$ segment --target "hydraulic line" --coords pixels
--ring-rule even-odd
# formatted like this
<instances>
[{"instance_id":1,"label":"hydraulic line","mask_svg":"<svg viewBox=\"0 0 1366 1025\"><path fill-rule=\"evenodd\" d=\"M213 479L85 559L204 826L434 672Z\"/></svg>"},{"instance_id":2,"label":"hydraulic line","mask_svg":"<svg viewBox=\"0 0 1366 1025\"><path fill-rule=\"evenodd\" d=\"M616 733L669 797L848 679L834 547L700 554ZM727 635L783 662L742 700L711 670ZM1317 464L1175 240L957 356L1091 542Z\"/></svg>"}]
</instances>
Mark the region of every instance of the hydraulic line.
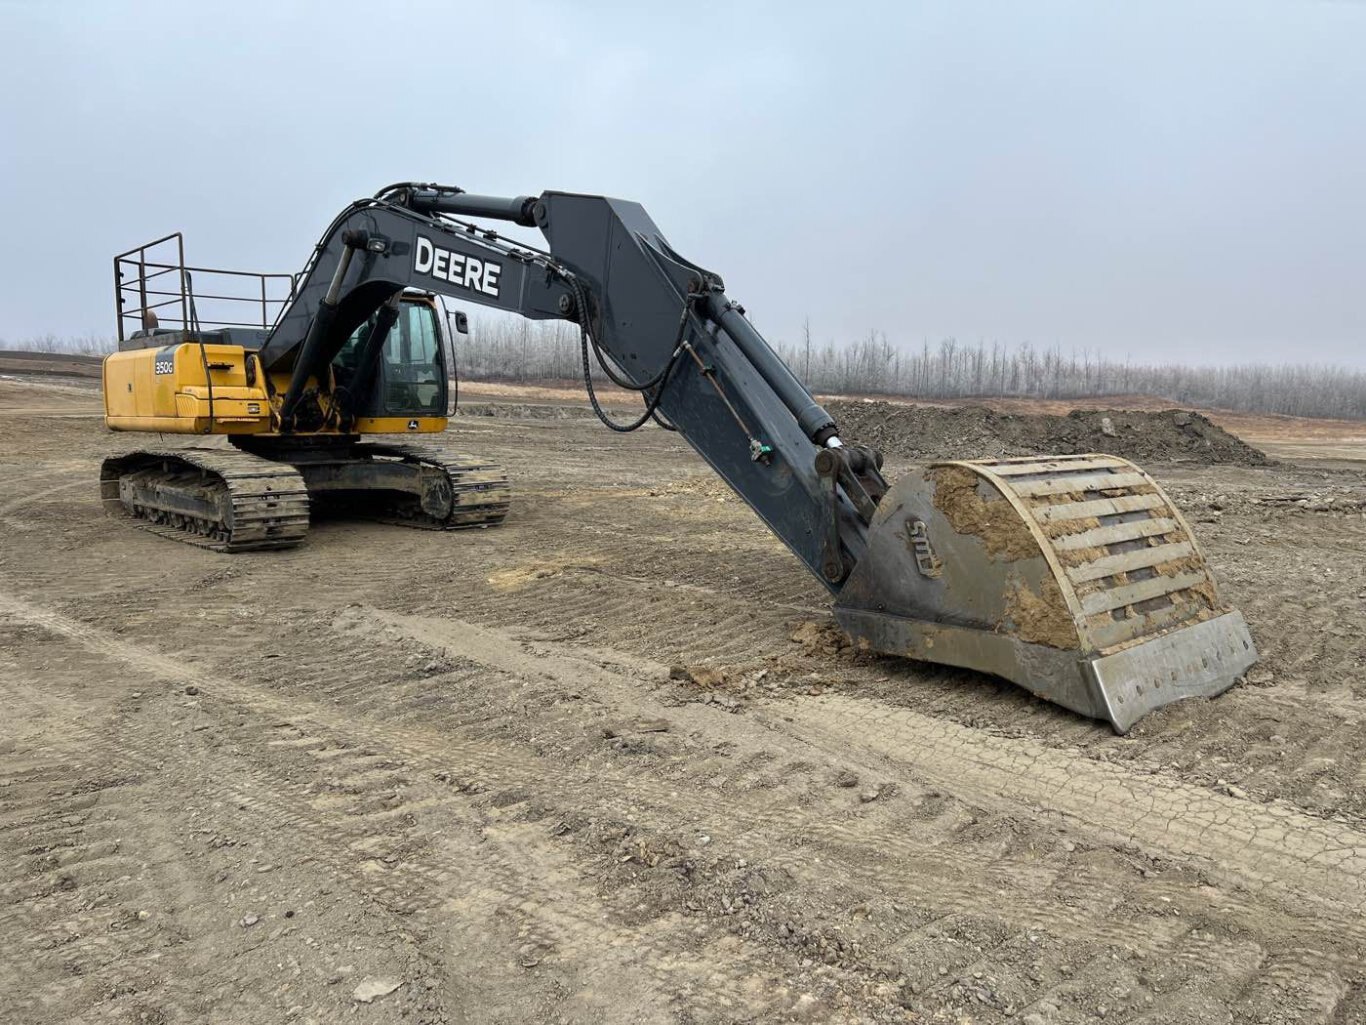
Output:
<instances>
[{"instance_id":1,"label":"hydraulic line","mask_svg":"<svg viewBox=\"0 0 1366 1025\"><path fill-rule=\"evenodd\" d=\"M668 364L653 378L641 384L636 384L618 375L604 356L596 337L593 333L588 308L587 295L580 281L572 274L563 271L561 275L573 292L578 325L581 332L581 339L591 345L598 364L612 383L626 390L644 392L660 384L670 369ZM685 332L690 303L694 297L689 295L685 300L680 319L679 331L675 340L675 354Z\"/></svg>"},{"instance_id":2,"label":"hydraulic line","mask_svg":"<svg viewBox=\"0 0 1366 1025\"><path fill-rule=\"evenodd\" d=\"M682 350L681 346L675 349L659 379L659 386L648 399L645 411L634 421L629 424L620 424L612 420L601 407L597 398L591 375L588 336L585 331L581 339L581 350L584 379L590 403L599 420L610 429L619 433L629 433L638 429L654 416L661 398Z\"/></svg>"},{"instance_id":3,"label":"hydraulic line","mask_svg":"<svg viewBox=\"0 0 1366 1025\"><path fill-rule=\"evenodd\" d=\"M619 433L632 433L653 418L658 422L657 409L665 388L685 348L689 348L685 338L693 295L686 296L681 313L678 330L670 357L661 371L647 382L638 385L618 377L607 365L592 331L585 293L581 284L572 274L564 273L563 278L574 293L578 325L580 329L583 376L590 404L599 420L610 429ZM603 370L613 382L628 390L644 393L654 390L647 398L645 411L631 424L620 424L612 420L601 407L593 384L589 356L590 346Z\"/></svg>"}]
</instances>

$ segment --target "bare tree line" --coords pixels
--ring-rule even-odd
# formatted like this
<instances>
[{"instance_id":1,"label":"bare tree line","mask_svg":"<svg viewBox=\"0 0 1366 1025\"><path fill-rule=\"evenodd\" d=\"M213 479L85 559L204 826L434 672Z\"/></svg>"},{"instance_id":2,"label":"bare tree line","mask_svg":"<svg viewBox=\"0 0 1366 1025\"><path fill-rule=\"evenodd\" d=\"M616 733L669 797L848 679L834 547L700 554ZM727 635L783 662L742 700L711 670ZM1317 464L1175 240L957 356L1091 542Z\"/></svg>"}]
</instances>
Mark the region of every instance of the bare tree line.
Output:
<instances>
[{"instance_id":1,"label":"bare tree line","mask_svg":"<svg viewBox=\"0 0 1366 1025\"><path fill-rule=\"evenodd\" d=\"M853 342L812 345L808 326L800 343L777 343L776 350L814 392L893 395L929 399L1012 397L1075 400L1131 395L1155 395L1177 405L1302 416L1366 419L1366 370L1320 364L1242 364L1215 366L1121 362L1089 350L1063 352L1060 348L980 343L970 346L950 338L909 351L893 344L879 331ZM566 322L516 320L503 317L471 317L469 335L456 337L456 365L463 379L517 381L577 381L583 376L578 328ZM47 335L11 347L49 352L102 353L113 350L112 340L94 336L63 338ZM603 378L594 366L595 381Z\"/></svg>"},{"instance_id":2,"label":"bare tree line","mask_svg":"<svg viewBox=\"0 0 1366 1025\"><path fill-rule=\"evenodd\" d=\"M456 336L455 353L457 370L461 378L470 380L541 381L582 380L582 357L578 325L563 321L534 321L518 318L470 317L470 333L466 336ZM592 366L595 381L605 379L595 362Z\"/></svg>"},{"instance_id":3,"label":"bare tree line","mask_svg":"<svg viewBox=\"0 0 1366 1025\"><path fill-rule=\"evenodd\" d=\"M999 343L968 345L949 339L908 352L891 344L883 333L874 332L854 343L812 346L807 337L798 345L779 343L775 348L813 391L858 394L889 394L934 399L1005 396L1053 399L1089 399L1107 396L1152 395L1186 406L1316 417L1366 418L1366 370L1312 363L1281 364L1246 363L1218 366L1122 362L1088 350L1065 352L1060 348L1038 348L1027 342L1014 347Z\"/></svg>"},{"instance_id":4,"label":"bare tree line","mask_svg":"<svg viewBox=\"0 0 1366 1025\"><path fill-rule=\"evenodd\" d=\"M81 336L69 336L63 337L49 333L44 335L20 340L0 337L0 350L10 350L62 354L89 355L105 355L115 350L116 343L114 338L92 334Z\"/></svg>"},{"instance_id":5,"label":"bare tree line","mask_svg":"<svg viewBox=\"0 0 1366 1025\"><path fill-rule=\"evenodd\" d=\"M1107 396L1152 395L1178 405L1314 417L1366 418L1366 371L1322 364L1245 364L1214 366L1121 362L1088 350L1067 352L1030 345L962 344L951 338L907 352L876 331L853 343L811 345L808 328L800 344L779 343L774 347L813 392L861 395L882 394L931 399L1014 397L1054 399L1093 399ZM582 374L578 330L564 322L513 322L502 319L472 318L470 335L458 344L457 363L462 378L526 381L580 379Z\"/></svg>"}]
</instances>

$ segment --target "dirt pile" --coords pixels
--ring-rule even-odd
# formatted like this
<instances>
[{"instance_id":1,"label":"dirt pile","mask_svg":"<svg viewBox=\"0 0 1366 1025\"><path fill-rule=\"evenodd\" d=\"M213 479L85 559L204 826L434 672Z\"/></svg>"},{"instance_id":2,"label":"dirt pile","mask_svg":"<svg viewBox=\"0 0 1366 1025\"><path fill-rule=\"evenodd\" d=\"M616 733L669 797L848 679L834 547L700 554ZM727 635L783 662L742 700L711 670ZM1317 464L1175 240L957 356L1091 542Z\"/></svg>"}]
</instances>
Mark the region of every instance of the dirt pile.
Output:
<instances>
[{"instance_id":1,"label":"dirt pile","mask_svg":"<svg viewBox=\"0 0 1366 1025\"><path fill-rule=\"evenodd\" d=\"M0 349L0 374L13 375L43 375L95 379L100 379L103 357L91 355L47 353Z\"/></svg>"},{"instance_id":2,"label":"dirt pile","mask_svg":"<svg viewBox=\"0 0 1366 1025\"><path fill-rule=\"evenodd\" d=\"M1267 465L1267 455L1219 427L1199 413L1175 409L1158 412L1111 410L1078 410L1065 415L1001 413L981 406L946 408L873 401L836 401L827 405L846 439L874 446L890 456L913 459L947 459L1020 456L1039 453L1062 454L1105 452L1140 462L1196 462L1208 464Z\"/></svg>"}]
</instances>

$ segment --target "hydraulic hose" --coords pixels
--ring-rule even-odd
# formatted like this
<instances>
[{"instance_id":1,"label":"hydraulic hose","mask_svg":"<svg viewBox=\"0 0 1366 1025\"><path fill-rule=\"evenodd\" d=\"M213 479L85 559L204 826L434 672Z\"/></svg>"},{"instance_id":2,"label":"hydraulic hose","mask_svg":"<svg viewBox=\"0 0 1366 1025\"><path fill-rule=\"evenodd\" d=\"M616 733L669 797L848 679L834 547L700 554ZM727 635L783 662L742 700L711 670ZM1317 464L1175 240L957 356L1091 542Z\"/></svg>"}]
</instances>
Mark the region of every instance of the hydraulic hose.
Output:
<instances>
[{"instance_id":1,"label":"hydraulic hose","mask_svg":"<svg viewBox=\"0 0 1366 1025\"><path fill-rule=\"evenodd\" d=\"M619 433L633 432L652 419L668 430L677 429L661 419L657 411L660 400L683 351L692 295L685 299L671 356L662 370L647 382L638 385L620 378L609 368L593 333L585 292L580 282L571 274L564 274L564 279L574 293L578 325L580 329L582 366L586 390L592 407L599 420L610 429ZM590 347L604 372L613 382L626 389L643 393L655 389L646 401L646 408L639 418L629 424L620 424L612 420L602 408L598 400L592 378L589 356Z\"/></svg>"}]
</instances>

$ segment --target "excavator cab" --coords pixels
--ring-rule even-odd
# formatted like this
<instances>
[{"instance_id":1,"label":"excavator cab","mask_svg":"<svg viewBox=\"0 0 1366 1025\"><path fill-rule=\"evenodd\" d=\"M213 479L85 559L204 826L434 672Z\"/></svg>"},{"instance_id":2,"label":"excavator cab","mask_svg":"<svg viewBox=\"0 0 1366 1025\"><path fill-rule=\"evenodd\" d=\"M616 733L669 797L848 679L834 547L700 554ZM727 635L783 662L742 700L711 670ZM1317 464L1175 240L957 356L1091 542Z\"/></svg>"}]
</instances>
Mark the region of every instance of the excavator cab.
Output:
<instances>
[{"instance_id":1,"label":"excavator cab","mask_svg":"<svg viewBox=\"0 0 1366 1025\"><path fill-rule=\"evenodd\" d=\"M397 319L386 337L378 370L379 382L356 412L362 417L438 417L446 415L448 402L446 348L435 298L428 293L408 292L403 297ZM366 340L375 327L378 314L373 315L352 333L333 361L332 368L337 385L344 387L355 375L357 360Z\"/></svg>"},{"instance_id":2,"label":"excavator cab","mask_svg":"<svg viewBox=\"0 0 1366 1025\"><path fill-rule=\"evenodd\" d=\"M290 384L287 370L267 379L257 354L266 343L282 309L297 298L296 276L187 265L182 235L174 233L115 256L118 355L105 366L106 423L114 430L153 430L164 433L245 435L274 433L279 427L272 415L272 401ZM443 431L448 413L448 343L437 298L431 291L408 287L396 304L397 317L387 331L370 381L357 373L365 343L381 320L376 310L353 330L331 363L332 381L324 374L315 383L314 415L301 417L297 434L435 432ZM356 391L349 422L322 424L322 418L334 405L331 387Z\"/></svg>"}]
</instances>

